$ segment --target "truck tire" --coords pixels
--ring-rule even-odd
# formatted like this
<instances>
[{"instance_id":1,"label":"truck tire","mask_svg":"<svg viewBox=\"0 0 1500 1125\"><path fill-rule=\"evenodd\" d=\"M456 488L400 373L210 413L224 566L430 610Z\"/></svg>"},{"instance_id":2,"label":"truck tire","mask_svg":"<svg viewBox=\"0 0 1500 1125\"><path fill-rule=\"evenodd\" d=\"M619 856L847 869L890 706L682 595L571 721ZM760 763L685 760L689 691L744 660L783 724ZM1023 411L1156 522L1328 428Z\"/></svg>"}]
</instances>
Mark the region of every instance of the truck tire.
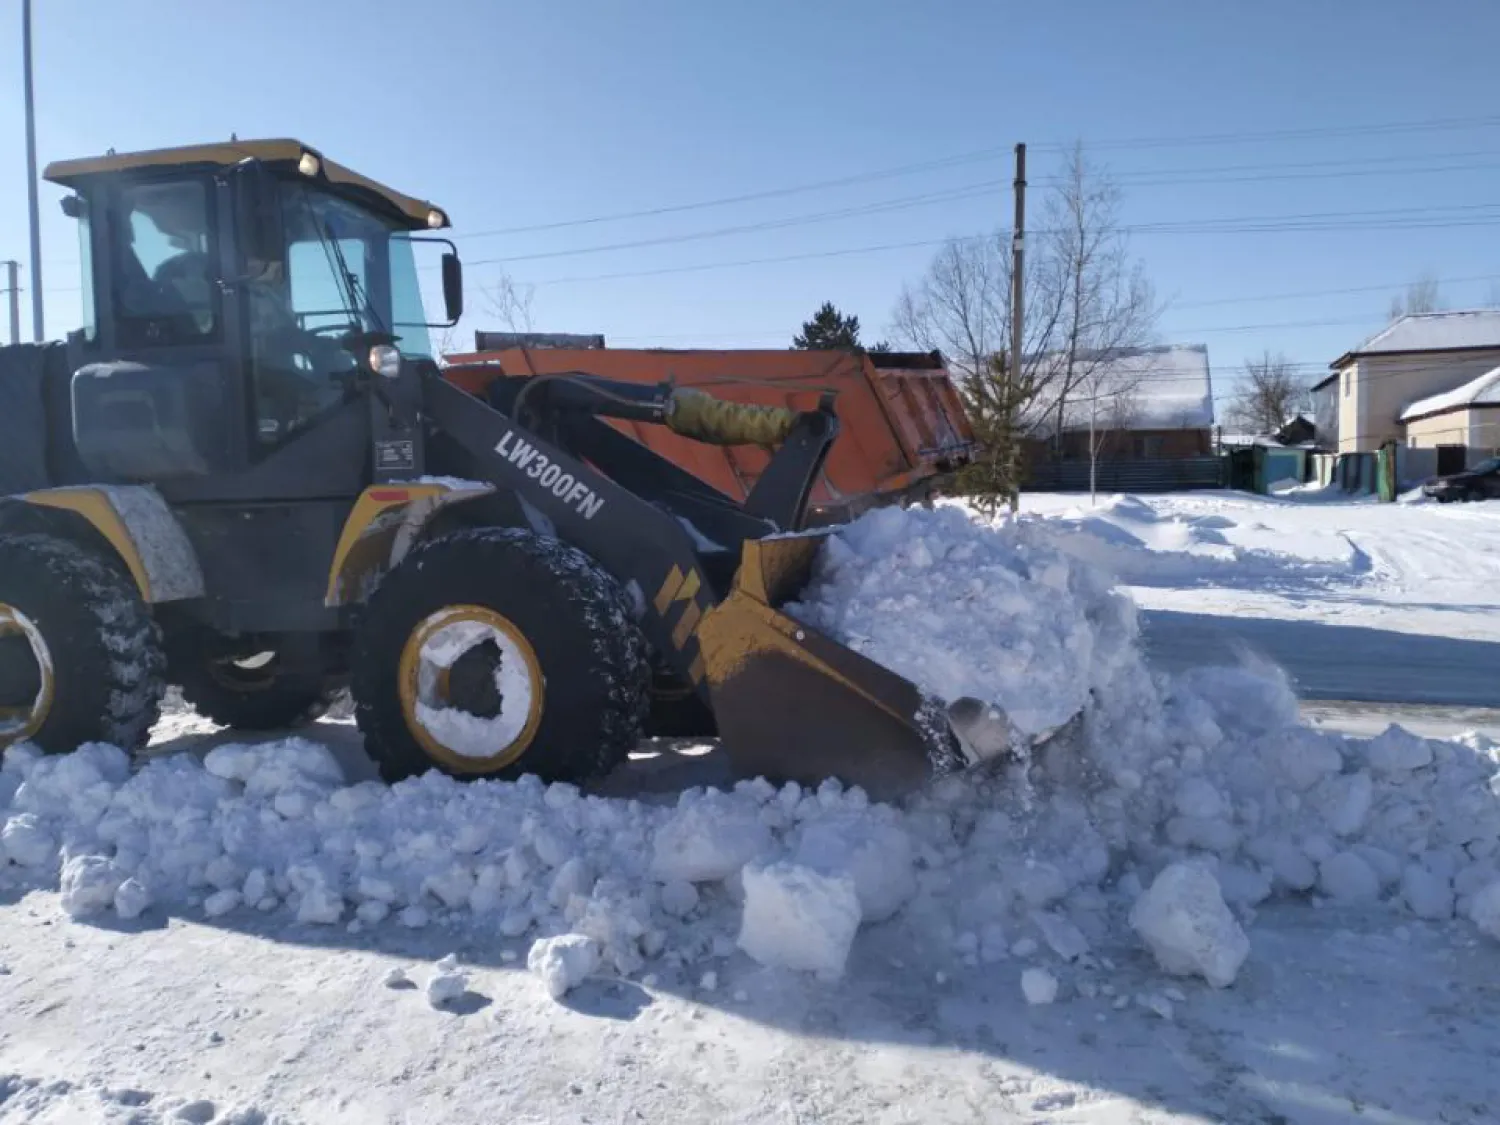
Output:
<instances>
[{"instance_id":1,"label":"truck tire","mask_svg":"<svg viewBox=\"0 0 1500 1125\"><path fill-rule=\"evenodd\" d=\"M294 728L321 718L338 695L338 686L320 673L283 670L275 653L263 662L254 658L239 661L215 653L211 642L196 636L173 643L169 667L169 678L180 687L184 699L199 714L222 726L244 731L269 731Z\"/></svg>"},{"instance_id":2,"label":"truck tire","mask_svg":"<svg viewBox=\"0 0 1500 1125\"><path fill-rule=\"evenodd\" d=\"M83 547L44 533L0 537L0 636L11 651L24 642L31 656L22 666L33 671L35 694L25 686L25 671L17 679L17 662L7 659L9 685L0 704L0 746L27 740L49 754L68 752L87 742L108 742L131 753L144 745L159 714L165 665L160 630L128 575Z\"/></svg>"},{"instance_id":3,"label":"truck tire","mask_svg":"<svg viewBox=\"0 0 1500 1125\"><path fill-rule=\"evenodd\" d=\"M624 760L639 740L648 703L649 667L645 643L620 586L584 553L564 543L522 530L489 528L458 531L420 545L383 579L368 603L356 642L351 686L357 722L384 777L391 782L436 768L459 778L537 776L547 781L581 782L607 773Z\"/></svg>"}]
</instances>

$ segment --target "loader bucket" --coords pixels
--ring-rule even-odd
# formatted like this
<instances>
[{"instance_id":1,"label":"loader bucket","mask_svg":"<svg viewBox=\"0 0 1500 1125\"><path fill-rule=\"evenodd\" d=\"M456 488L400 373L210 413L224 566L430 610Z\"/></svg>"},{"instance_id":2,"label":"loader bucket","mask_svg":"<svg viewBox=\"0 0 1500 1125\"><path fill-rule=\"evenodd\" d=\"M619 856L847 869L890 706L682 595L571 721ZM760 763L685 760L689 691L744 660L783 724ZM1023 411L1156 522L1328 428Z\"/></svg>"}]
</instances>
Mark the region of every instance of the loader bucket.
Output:
<instances>
[{"instance_id":1,"label":"loader bucket","mask_svg":"<svg viewBox=\"0 0 1500 1125\"><path fill-rule=\"evenodd\" d=\"M934 776L962 767L965 759L942 704L928 697L915 684L780 611L781 605L796 599L807 583L824 533L747 541L730 595L704 617L697 632L721 740L737 775L816 785L829 777L861 786L875 799L892 799L920 787Z\"/></svg>"}]
</instances>

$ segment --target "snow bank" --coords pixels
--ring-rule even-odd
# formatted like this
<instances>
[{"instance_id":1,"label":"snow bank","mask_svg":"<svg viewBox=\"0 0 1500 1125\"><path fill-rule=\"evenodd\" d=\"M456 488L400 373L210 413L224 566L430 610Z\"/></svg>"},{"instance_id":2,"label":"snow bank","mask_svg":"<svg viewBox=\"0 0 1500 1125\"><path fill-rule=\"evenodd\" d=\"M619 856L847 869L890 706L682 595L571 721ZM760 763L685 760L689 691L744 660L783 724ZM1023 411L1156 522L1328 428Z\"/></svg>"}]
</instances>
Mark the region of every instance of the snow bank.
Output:
<instances>
[{"instance_id":1,"label":"snow bank","mask_svg":"<svg viewBox=\"0 0 1500 1125\"><path fill-rule=\"evenodd\" d=\"M459 782L437 772L394 785L346 784L327 748L302 738L152 759L135 770L120 750L96 744L56 759L13 746L0 764L0 885L60 888L70 915L200 912L232 925L236 914L262 911L302 925L466 926L481 941L526 941L534 973L564 991L590 972L700 979L740 950L762 963L837 976L865 924L903 928L928 974L1025 958L1064 980L1090 972L1112 947L1145 941L1161 961L1227 984L1235 976L1255 906L1276 895L1312 896L1439 921L1458 919L1500 938L1500 753L1480 735L1434 742L1395 728L1364 741L1299 726L1296 700L1280 676L1259 668L1204 668L1170 679L1151 674L1135 646L1132 609L1090 572L1048 547L1022 522L987 531L954 510L875 513L833 537L844 546L802 608L896 665L909 632L906 673L942 693L977 694L1021 711L1034 731L1087 702L1083 716L1025 761L938 783L894 809L831 781L815 790L751 780L724 792L691 790L665 805L589 796L566 784Z\"/></svg>"}]
</instances>

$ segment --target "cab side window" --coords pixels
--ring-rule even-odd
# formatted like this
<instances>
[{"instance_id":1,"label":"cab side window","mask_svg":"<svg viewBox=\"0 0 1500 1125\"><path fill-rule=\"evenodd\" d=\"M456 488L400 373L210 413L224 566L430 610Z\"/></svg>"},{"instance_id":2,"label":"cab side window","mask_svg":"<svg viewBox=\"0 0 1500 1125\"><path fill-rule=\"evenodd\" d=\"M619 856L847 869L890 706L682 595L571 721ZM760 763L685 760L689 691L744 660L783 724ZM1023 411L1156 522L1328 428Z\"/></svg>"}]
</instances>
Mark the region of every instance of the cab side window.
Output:
<instances>
[{"instance_id":1,"label":"cab side window","mask_svg":"<svg viewBox=\"0 0 1500 1125\"><path fill-rule=\"evenodd\" d=\"M144 347L200 342L217 334L219 302L216 267L212 256L207 185L200 181L178 181L169 183L129 185L119 190L114 224L115 246L114 298L122 345Z\"/></svg>"}]
</instances>

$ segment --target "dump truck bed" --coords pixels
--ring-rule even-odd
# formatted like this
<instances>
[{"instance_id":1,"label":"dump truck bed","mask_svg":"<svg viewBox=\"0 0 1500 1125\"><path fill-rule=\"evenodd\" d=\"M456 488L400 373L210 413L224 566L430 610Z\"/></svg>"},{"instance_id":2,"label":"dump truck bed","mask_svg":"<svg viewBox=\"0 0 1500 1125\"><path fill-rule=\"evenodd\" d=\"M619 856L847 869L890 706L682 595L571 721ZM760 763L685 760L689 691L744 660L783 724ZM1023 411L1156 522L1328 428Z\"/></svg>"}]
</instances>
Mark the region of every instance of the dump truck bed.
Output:
<instances>
[{"instance_id":1,"label":"dump truck bed","mask_svg":"<svg viewBox=\"0 0 1500 1125\"><path fill-rule=\"evenodd\" d=\"M824 392L835 391L842 429L813 492L811 513L819 523L846 519L879 504L929 493L974 456L974 435L946 367L937 353L859 353L824 351L679 351L573 347L513 347L447 356L446 379L477 394L495 379L575 372L648 385L667 382L707 390L718 397L749 404L813 410ZM767 453L755 447L710 446L675 435L663 427L617 420L610 423L734 500L743 501L767 464Z\"/></svg>"}]
</instances>

